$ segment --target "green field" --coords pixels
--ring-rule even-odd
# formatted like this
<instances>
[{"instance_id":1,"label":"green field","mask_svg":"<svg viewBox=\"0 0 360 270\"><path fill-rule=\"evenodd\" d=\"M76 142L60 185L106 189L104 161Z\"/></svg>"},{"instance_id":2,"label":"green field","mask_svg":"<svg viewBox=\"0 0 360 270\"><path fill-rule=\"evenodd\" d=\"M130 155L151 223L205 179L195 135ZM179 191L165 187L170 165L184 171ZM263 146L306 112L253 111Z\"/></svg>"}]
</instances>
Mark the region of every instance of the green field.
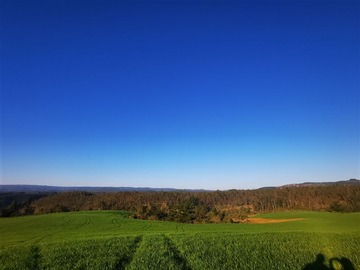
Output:
<instances>
[{"instance_id":1,"label":"green field","mask_svg":"<svg viewBox=\"0 0 360 270\"><path fill-rule=\"evenodd\" d=\"M95 211L91 212L74 212L0 219L0 269L303 269L306 265L314 262L318 253L324 256L324 264L328 266L332 258L342 258L344 270L359 269L360 263L360 213L347 214L319 212L287 212L264 214L256 217L275 219L304 218L300 220L280 223L256 224L187 224L127 219L127 212L115 211ZM341 263L334 261L333 266L337 269L341 269Z\"/></svg>"}]
</instances>

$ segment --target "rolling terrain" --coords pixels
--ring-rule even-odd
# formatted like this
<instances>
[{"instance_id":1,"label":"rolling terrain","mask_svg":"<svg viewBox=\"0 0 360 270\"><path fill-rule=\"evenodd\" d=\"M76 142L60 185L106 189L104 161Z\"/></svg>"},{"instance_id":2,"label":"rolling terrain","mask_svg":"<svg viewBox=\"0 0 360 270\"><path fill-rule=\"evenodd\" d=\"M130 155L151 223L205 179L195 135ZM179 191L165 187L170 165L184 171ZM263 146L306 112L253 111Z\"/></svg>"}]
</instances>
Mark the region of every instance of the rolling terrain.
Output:
<instances>
[{"instance_id":1,"label":"rolling terrain","mask_svg":"<svg viewBox=\"0 0 360 270\"><path fill-rule=\"evenodd\" d=\"M317 260L316 256L324 258L323 265L331 264L339 270L341 258L346 259L356 270L360 265L360 257L358 253L360 246L360 213L294 212L286 212L257 215L251 218L287 221L287 222L228 224L185 224L169 222L128 219L129 213L121 211L84 211L9 218L0 218L0 269L301 269Z\"/></svg>"},{"instance_id":2,"label":"rolling terrain","mask_svg":"<svg viewBox=\"0 0 360 270\"><path fill-rule=\"evenodd\" d=\"M68 192L72 191L95 192L112 192L135 191L166 191L170 192L177 191L191 191L196 192L209 191L211 190L199 189L187 189L165 188L139 187L120 187L82 186L59 186L37 185L23 185L17 184L14 185L0 184L0 193L21 192L31 193L42 192ZM360 180L356 179L350 179L348 180L344 180L329 182L307 182L295 184L290 184L279 187L302 186L337 185L360 185ZM275 187L263 187L259 189L277 188Z\"/></svg>"}]
</instances>

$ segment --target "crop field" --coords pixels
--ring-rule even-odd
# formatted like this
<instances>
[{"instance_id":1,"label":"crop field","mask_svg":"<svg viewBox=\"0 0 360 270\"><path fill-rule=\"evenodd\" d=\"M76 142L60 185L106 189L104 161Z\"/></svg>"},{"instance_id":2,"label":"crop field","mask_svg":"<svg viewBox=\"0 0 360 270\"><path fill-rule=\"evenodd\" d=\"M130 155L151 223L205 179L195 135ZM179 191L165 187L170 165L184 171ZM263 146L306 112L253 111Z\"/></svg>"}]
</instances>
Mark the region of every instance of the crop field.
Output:
<instances>
[{"instance_id":1,"label":"crop field","mask_svg":"<svg viewBox=\"0 0 360 270\"><path fill-rule=\"evenodd\" d=\"M286 212L257 215L254 219L287 221L256 224L190 224L128 219L128 213L119 211L94 211L90 212L74 212L0 219L0 269L315 269L314 264L346 270L360 269L360 213L345 214L318 212ZM305 268L311 264L312 268Z\"/></svg>"}]
</instances>

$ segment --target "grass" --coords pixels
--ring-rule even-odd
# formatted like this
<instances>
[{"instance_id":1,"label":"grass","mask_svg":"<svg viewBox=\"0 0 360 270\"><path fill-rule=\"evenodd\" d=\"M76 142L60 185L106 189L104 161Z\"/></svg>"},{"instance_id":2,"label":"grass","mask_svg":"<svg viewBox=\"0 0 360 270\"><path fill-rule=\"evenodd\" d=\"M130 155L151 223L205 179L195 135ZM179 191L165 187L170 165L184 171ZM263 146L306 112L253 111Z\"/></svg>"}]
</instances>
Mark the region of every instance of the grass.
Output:
<instances>
[{"instance_id":1,"label":"grass","mask_svg":"<svg viewBox=\"0 0 360 270\"><path fill-rule=\"evenodd\" d=\"M217 234L212 235L200 234L192 238L185 235L174 237L176 243L182 253L188 260L193 269L290 269L299 269L313 260L315 254L322 254L329 259L338 256L352 258L354 263L358 264L360 259L357 254L359 246L352 245L355 243L359 244L359 237L354 241L354 235L348 235L330 234L308 233L291 233L267 233L247 234L243 235L239 234L222 234L221 237Z\"/></svg>"},{"instance_id":2,"label":"grass","mask_svg":"<svg viewBox=\"0 0 360 270\"><path fill-rule=\"evenodd\" d=\"M328 265L331 258L347 258L357 270L360 265L360 213L343 214L320 212L287 212L263 214L256 217L276 219L303 218L302 220L280 223L258 224L187 224L127 219L127 212L115 211L94 211L92 212L74 212L0 219L0 269L302 269L305 265L314 261L317 254L321 254L326 258L324 263Z\"/></svg>"}]
</instances>

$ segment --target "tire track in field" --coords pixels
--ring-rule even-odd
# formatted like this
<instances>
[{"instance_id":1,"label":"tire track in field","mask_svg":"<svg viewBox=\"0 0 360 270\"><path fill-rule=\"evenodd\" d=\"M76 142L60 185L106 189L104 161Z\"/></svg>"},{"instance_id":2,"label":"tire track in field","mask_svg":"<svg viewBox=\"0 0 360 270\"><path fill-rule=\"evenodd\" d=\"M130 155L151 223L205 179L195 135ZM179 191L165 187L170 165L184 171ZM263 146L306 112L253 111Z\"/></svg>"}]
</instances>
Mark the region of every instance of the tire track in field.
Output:
<instances>
[{"instance_id":1,"label":"tire track in field","mask_svg":"<svg viewBox=\"0 0 360 270\"><path fill-rule=\"evenodd\" d=\"M144 231L148 229L152 226L149 222L146 222L145 224L140 227L137 228L133 231Z\"/></svg>"},{"instance_id":2,"label":"tire track in field","mask_svg":"<svg viewBox=\"0 0 360 270\"><path fill-rule=\"evenodd\" d=\"M48 234L44 236L36 238L34 241L34 242L38 243L42 241L44 239L48 237L50 237L56 233L51 233L53 234Z\"/></svg>"},{"instance_id":3,"label":"tire track in field","mask_svg":"<svg viewBox=\"0 0 360 270\"><path fill-rule=\"evenodd\" d=\"M38 243L42 241L44 239L52 236L56 234L57 233L49 233L51 234L47 234L42 236L38 236L31 238L27 240L21 241L21 243L30 242Z\"/></svg>"},{"instance_id":4,"label":"tire track in field","mask_svg":"<svg viewBox=\"0 0 360 270\"><path fill-rule=\"evenodd\" d=\"M87 217L86 218L85 216L84 221L83 223L78 225L76 228L77 229L79 229L88 225L91 224L91 218Z\"/></svg>"},{"instance_id":5,"label":"tire track in field","mask_svg":"<svg viewBox=\"0 0 360 270\"><path fill-rule=\"evenodd\" d=\"M129 264L130 265L141 243L143 239L142 238L144 237L140 236L139 236L135 238L132 244L131 244L129 248L129 252L124 256L120 257L114 269L118 270L122 270L126 268Z\"/></svg>"},{"instance_id":6,"label":"tire track in field","mask_svg":"<svg viewBox=\"0 0 360 270\"><path fill-rule=\"evenodd\" d=\"M50 237L57 234L57 232L52 232L54 233L47 234L40 236L35 236L25 240L19 242L23 243L30 242L37 242L37 243L48 237ZM73 218L70 218L65 221L64 222L57 225L58 226L61 228L64 226L66 226L71 224L75 221L74 220Z\"/></svg>"},{"instance_id":7,"label":"tire track in field","mask_svg":"<svg viewBox=\"0 0 360 270\"><path fill-rule=\"evenodd\" d=\"M43 238L43 236L38 237L40 236L36 236L25 240L23 240L17 242L24 243L29 242L39 239Z\"/></svg>"},{"instance_id":8,"label":"tire track in field","mask_svg":"<svg viewBox=\"0 0 360 270\"><path fill-rule=\"evenodd\" d=\"M73 218L69 218L59 226L62 226L60 227L68 225L74 222L74 219Z\"/></svg>"},{"instance_id":9,"label":"tire track in field","mask_svg":"<svg viewBox=\"0 0 360 270\"><path fill-rule=\"evenodd\" d=\"M184 256L183 256L178 248L171 238L165 235L163 235L165 244L166 244L173 255L173 258L177 264L181 267L181 269L187 270L191 270L191 267L190 267L188 262Z\"/></svg>"},{"instance_id":10,"label":"tire track in field","mask_svg":"<svg viewBox=\"0 0 360 270\"><path fill-rule=\"evenodd\" d=\"M113 228L111 229L115 230L122 226L122 225L119 220L118 218L115 218L111 220L112 224L113 224Z\"/></svg>"},{"instance_id":11,"label":"tire track in field","mask_svg":"<svg viewBox=\"0 0 360 270\"><path fill-rule=\"evenodd\" d=\"M152 227L152 223L148 223L147 226L142 230L148 230Z\"/></svg>"}]
</instances>

